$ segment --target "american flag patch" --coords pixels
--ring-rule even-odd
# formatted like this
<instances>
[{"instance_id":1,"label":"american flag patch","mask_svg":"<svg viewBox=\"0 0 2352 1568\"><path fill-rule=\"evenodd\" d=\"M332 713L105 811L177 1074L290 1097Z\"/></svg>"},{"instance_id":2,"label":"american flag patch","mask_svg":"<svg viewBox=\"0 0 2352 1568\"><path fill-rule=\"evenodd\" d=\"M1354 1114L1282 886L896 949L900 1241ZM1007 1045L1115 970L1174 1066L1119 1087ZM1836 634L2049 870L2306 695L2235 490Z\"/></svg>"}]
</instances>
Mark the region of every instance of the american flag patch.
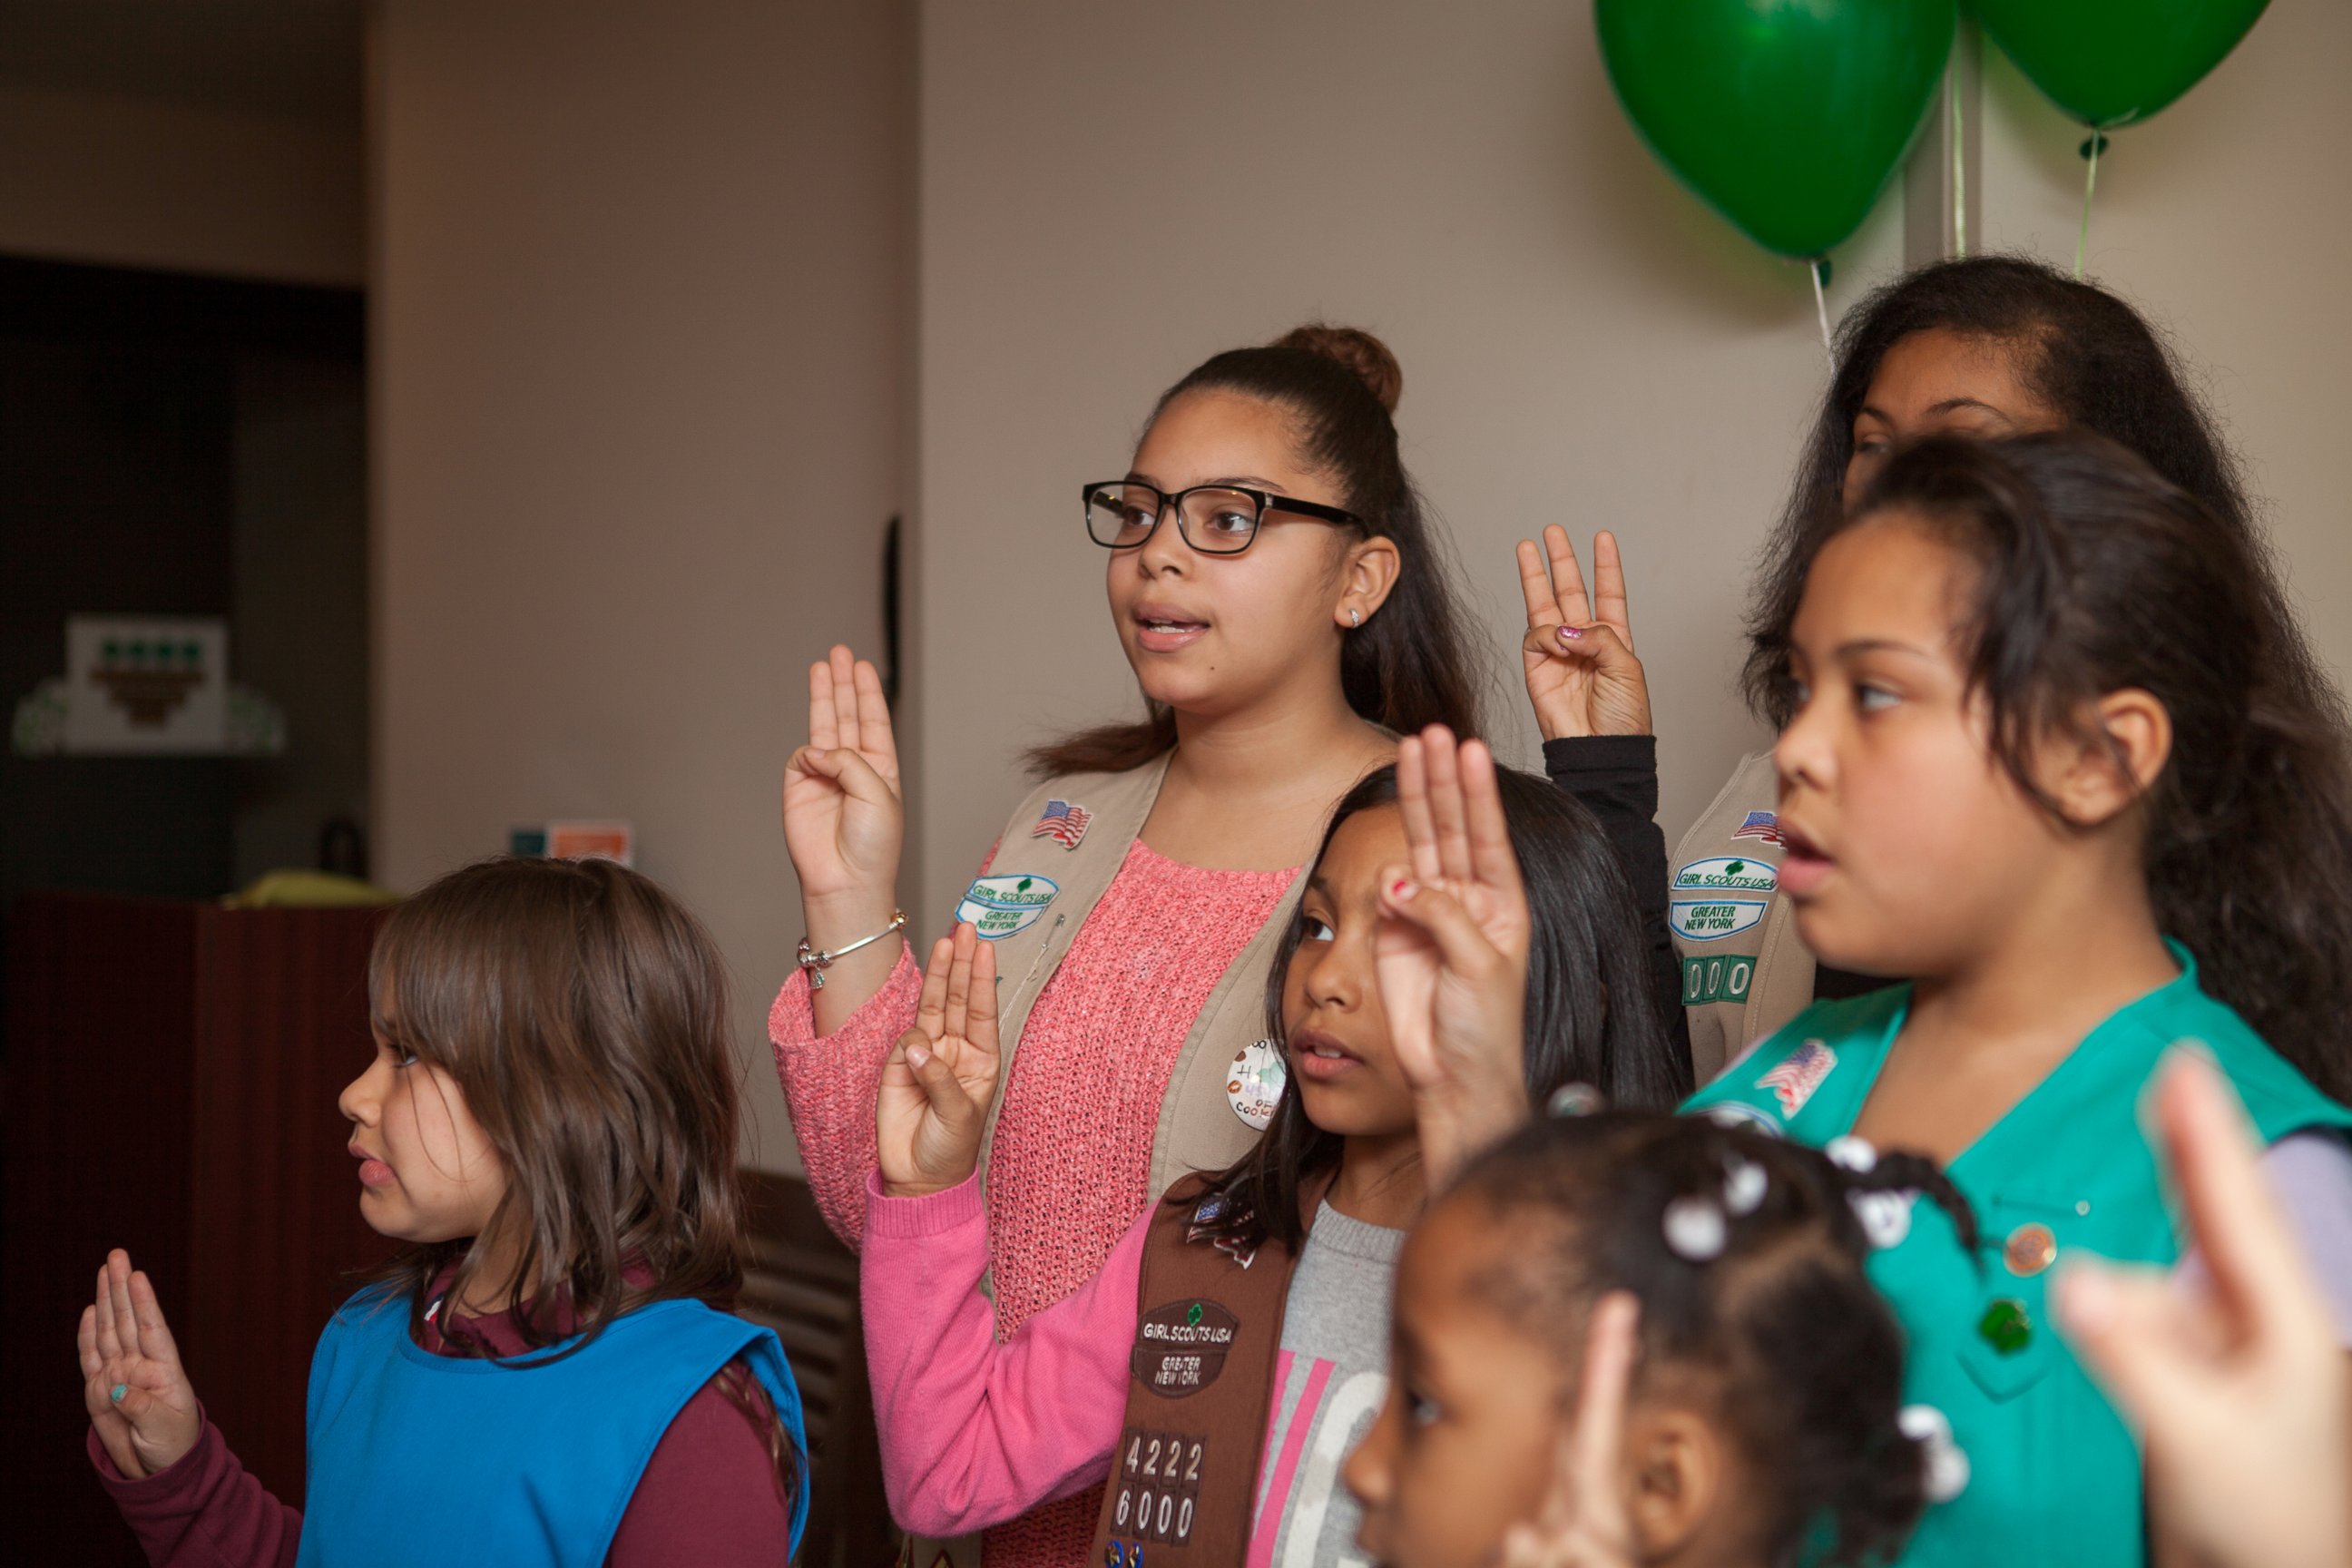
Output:
<instances>
[{"instance_id":1,"label":"american flag patch","mask_svg":"<svg viewBox=\"0 0 2352 1568\"><path fill-rule=\"evenodd\" d=\"M1092 813L1087 808L1057 798L1049 800L1032 831L1032 837L1050 838L1066 849L1076 849L1091 822Z\"/></svg>"},{"instance_id":2,"label":"american flag patch","mask_svg":"<svg viewBox=\"0 0 2352 1568\"><path fill-rule=\"evenodd\" d=\"M1785 839L1777 826L1777 816L1774 811L1749 811L1741 826L1734 830L1730 836L1734 838L1755 838L1772 845L1781 845Z\"/></svg>"},{"instance_id":3,"label":"american flag patch","mask_svg":"<svg viewBox=\"0 0 2352 1568\"><path fill-rule=\"evenodd\" d=\"M1820 1039L1808 1039L1756 1081L1758 1088L1772 1089L1784 1117L1794 1118L1838 1064L1834 1051Z\"/></svg>"}]
</instances>

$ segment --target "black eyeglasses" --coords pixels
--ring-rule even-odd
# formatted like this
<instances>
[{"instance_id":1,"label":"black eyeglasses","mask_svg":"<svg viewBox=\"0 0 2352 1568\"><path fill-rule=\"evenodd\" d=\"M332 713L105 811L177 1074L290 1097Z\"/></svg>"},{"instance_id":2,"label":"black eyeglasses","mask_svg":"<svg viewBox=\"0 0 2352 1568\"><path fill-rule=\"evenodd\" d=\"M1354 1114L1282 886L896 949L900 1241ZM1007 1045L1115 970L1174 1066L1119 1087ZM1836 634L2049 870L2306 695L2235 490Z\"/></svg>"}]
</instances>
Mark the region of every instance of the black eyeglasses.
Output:
<instances>
[{"instance_id":1,"label":"black eyeglasses","mask_svg":"<svg viewBox=\"0 0 2352 1568\"><path fill-rule=\"evenodd\" d=\"M1362 519L1342 509L1235 486L1204 485L1169 494L1141 480L1118 480L1087 484L1082 490L1088 535L1095 542L1116 551L1143 545L1171 509L1175 510L1181 536L1192 549L1205 553L1235 554L1248 548L1268 511L1290 513L1337 524L1362 527Z\"/></svg>"}]
</instances>

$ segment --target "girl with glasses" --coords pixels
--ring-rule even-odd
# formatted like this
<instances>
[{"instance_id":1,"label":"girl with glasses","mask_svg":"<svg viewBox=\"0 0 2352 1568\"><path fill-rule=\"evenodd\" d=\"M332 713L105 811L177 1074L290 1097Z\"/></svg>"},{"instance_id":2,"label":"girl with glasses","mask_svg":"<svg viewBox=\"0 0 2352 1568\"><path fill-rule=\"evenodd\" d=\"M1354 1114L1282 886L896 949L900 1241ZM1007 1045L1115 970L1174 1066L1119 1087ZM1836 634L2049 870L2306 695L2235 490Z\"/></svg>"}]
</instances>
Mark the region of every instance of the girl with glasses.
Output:
<instances>
[{"instance_id":1,"label":"girl with glasses","mask_svg":"<svg viewBox=\"0 0 2352 1568\"><path fill-rule=\"evenodd\" d=\"M954 915L992 946L1004 1066L981 1152L995 1333L1004 1336L1095 1274L1139 1215L1181 1174L1228 1167L1253 1144L1279 1103L1286 1065L1266 1032L1262 1000L1308 862L1335 802L1395 755L1395 737L1438 721L1474 733L1475 683L1454 595L1397 444L1397 361L1369 333L1309 326L1270 344L1214 355L1161 397L1125 476L1087 487L1087 533L1102 550L1112 627L1144 696L1144 717L1066 737L1031 755L1039 784L1013 813ZM904 821L890 721L873 668L839 647L812 670L810 741L788 763L782 815L807 921L802 967L772 1012L771 1034L813 1189L837 1231L857 1245L877 1163L875 1100L893 1044L915 1022L920 982L894 894ZM987 1562L1071 1565L1084 1560L1102 1497L1094 1487L988 1532Z\"/></svg>"}]
</instances>

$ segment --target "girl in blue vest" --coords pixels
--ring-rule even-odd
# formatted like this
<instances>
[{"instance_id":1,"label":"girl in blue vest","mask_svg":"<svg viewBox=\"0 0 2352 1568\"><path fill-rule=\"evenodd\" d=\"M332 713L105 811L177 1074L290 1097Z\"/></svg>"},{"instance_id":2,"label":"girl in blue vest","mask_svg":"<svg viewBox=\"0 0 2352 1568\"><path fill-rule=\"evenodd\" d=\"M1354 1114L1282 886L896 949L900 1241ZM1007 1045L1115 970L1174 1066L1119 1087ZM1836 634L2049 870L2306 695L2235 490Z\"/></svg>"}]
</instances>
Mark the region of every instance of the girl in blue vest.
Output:
<instances>
[{"instance_id":1,"label":"girl in blue vest","mask_svg":"<svg viewBox=\"0 0 2352 1568\"><path fill-rule=\"evenodd\" d=\"M331 1320L314 1355L309 1394L306 1498L299 1511L270 1498L203 1416L152 1286L120 1250L110 1257L79 1331L94 1464L157 1564L610 1564L786 1563L807 1513L808 1479L799 1395L777 1337L727 1310L743 1283L746 1241L733 1168L740 1115L721 957L694 918L652 882L611 862L499 859L452 873L394 910L379 933L369 973L374 1058L341 1095L365 1220L408 1246Z\"/></svg>"},{"instance_id":2,"label":"girl in blue vest","mask_svg":"<svg viewBox=\"0 0 2352 1568\"><path fill-rule=\"evenodd\" d=\"M1812 546L1789 654L1798 706L1774 752L1785 856L1779 877L1805 944L1830 965L1908 983L1808 1009L1696 1097L1693 1107L1864 1159L1872 1146L1916 1152L1941 1163L1978 1211L1984 1244L1974 1246L1929 1205L1887 1216L1870 1268L1907 1331L1906 1398L1940 1411L1967 1462L1968 1486L1929 1511L1902 1561L1923 1565L2048 1561L2095 1568L2142 1563L2164 1531L2163 1489L2146 1489L2136 1441L2053 1327L2046 1295L2052 1266L2074 1248L2202 1273L2184 1250L2137 1116L2145 1087L2175 1041L2196 1041L2242 1096L2268 1150L2267 1164L2340 1304L2352 1246L2352 1163L2340 1141L2352 1064L2339 1039L2352 994L2352 802L2338 703L2281 673L2294 629L2280 623L2252 547L2123 448L2095 436L2056 434L1991 444L1940 436L1892 455L1843 523Z\"/></svg>"}]
</instances>

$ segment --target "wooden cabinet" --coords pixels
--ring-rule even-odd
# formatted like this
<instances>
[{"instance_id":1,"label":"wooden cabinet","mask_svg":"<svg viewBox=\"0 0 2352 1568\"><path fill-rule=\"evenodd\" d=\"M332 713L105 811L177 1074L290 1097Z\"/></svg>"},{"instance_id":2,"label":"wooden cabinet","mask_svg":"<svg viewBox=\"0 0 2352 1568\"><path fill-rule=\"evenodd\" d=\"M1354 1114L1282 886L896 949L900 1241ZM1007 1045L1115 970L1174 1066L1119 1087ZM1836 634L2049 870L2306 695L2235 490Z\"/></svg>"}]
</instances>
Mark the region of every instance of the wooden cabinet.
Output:
<instances>
[{"instance_id":1,"label":"wooden cabinet","mask_svg":"<svg viewBox=\"0 0 2352 1568\"><path fill-rule=\"evenodd\" d=\"M246 1467L289 1503L301 1500L304 1397L311 1349L330 1313L390 1247L360 1220L355 1168L335 1099L370 1058L364 975L380 910L233 910L199 903L44 893L20 899L7 920L5 1095L0 1095L1 1309L6 1373L3 1480L14 1562L90 1563L143 1561L89 1470L73 1332L108 1247L121 1246L153 1278L195 1386Z\"/></svg>"}]
</instances>

